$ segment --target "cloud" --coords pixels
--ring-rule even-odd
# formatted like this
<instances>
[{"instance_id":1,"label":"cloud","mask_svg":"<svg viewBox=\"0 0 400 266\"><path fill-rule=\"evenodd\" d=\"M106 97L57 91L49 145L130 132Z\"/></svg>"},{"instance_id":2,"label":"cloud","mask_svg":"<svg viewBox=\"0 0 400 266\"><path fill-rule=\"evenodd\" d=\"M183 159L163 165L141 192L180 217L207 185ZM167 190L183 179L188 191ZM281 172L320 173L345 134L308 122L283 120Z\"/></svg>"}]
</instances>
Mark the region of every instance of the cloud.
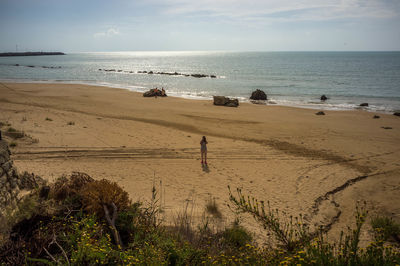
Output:
<instances>
[{"instance_id":1,"label":"cloud","mask_svg":"<svg viewBox=\"0 0 400 266\"><path fill-rule=\"evenodd\" d=\"M302 20L319 21L352 18L387 18L399 16L400 12L400 1L392 0L249 0L245 1L239 0L205 0L201 1L193 0L152 0L165 7L162 12L171 15L183 15L213 17L223 17L238 20L259 19L274 21L280 20L297 21Z\"/></svg>"},{"instance_id":2,"label":"cloud","mask_svg":"<svg viewBox=\"0 0 400 266\"><path fill-rule=\"evenodd\" d=\"M113 28L109 28L108 30L104 32L100 32L96 33L92 36L96 37L94 38L110 37L117 35L121 34L120 33L118 29Z\"/></svg>"}]
</instances>

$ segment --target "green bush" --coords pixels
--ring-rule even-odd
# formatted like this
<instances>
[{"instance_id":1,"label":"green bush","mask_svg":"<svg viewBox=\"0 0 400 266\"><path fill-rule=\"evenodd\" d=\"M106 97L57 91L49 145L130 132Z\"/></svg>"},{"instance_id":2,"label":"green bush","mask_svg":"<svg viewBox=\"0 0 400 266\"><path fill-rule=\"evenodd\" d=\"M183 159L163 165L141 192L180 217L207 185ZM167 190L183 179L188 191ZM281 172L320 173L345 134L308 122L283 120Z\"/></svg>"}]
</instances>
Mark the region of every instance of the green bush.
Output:
<instances>
[{"instance_id":1,"label":"green bush","mask_svg":"<svg viewBox=\"0 0 400 266\"><path fill-rule=\"evenodd\" d=\"M5 135L6 135L14 139L17 139L22 138L26 135L25 134L23 131L19 131L12 127L9 127L5 133Z\"/></svg>"},{"instance_id":2,"label":"green bush","mask_svg":"<svg viewBox=\"0 0 400 266\"><path fill-rule=\"evenodd\" d=\"M377 240L381 240L386 241L391 237L395 237L395 236L400 234L400 226L399 224L394 222L391 218L383 216L376 216L371 219L371 225L374 230L375 236Z\"/></svg>"},{"instance_id":3,"label":"green bush","mask_svg":"<svg viewBox=\"0 0 400 266\"><path fill-rule=\"evenodd\" d=\"M252 237L250 233L244 228L239 225L235 224L231 227L225 229L222 235L225 243L226 244L237 248L242 247L248 244L252 241Z\"/></svg>"}]
</instances>

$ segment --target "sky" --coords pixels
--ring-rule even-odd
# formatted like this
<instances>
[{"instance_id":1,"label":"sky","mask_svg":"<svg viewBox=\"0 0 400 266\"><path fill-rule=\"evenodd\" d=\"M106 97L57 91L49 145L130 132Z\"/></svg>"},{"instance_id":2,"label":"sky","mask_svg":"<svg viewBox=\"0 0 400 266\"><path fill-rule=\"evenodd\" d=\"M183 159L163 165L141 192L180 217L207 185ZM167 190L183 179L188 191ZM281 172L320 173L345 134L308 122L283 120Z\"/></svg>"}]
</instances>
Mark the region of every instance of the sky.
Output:
<instances>
[{"instance_id":1,"label":"sky","mask_svg":"<svg viewBox=\"0 0 400 266\"><path fill-rule=\"evenodd\" d=\"M243 51L400 51L400 0L130 0L0 0L0 52L21 51L105 52L110 51Z\"/></svg>"}]
</instances>

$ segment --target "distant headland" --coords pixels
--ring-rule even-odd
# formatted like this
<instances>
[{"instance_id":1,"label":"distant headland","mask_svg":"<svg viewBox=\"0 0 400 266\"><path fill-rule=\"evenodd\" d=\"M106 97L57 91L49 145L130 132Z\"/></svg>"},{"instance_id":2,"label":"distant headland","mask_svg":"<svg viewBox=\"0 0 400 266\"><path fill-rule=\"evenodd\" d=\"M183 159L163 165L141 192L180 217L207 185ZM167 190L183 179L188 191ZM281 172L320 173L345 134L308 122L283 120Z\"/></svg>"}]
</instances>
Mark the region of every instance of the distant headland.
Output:
<instances>
[{"instance_id":1,"label":"distant headland","mask_svg":"<svg viewBox=\"0 0 400 266\"><path fill-rule=\"evenodd\" d=\"M65 55L65 53L59 52L8 52L6 53L0 53L0 57L13 56L34 56L51 55Z\"/></svg>"}]
</instances>

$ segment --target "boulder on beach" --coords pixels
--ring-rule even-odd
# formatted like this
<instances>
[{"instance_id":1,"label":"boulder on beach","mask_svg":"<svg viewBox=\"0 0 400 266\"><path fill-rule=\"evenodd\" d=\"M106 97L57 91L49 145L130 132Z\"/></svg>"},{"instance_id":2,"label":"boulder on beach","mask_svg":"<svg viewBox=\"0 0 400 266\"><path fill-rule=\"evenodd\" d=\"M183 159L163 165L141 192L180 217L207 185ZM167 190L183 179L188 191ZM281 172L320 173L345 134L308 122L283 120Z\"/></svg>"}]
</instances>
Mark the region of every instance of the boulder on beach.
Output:
<instances>
[{"instance_id":1,"label":"boulder on beach","mask_svg":"<svg viewBox=\"0 0 400 266\"><path fill-rule=\"evenodd\" d=\"M358 106L363 107L367 107L370 105L367 103L362 103Z\"/></svg>"},{"instance_id":2,"label":"boulder on beach","mask_svg":"<svg viewBox=\"0 0 400 266\"><path fill-rule=\"evenodd\" d=\"M320 98L321 101L325 101L329 98L325 95L322 95Z\"/></svg>"},{"instance_id":3,"label":"boulder on beach","mask_svg":"<svg viewBox=\"0 0 400 266\"><path fill-rule=\"evenodd\" d=\"M224 105L230 107L235 107L239 106L239 102L238 99L229 99L228 103Z\"/></svg>"},{"instance_id":4,"label":"boulder on beach","mask_svg":"<svg viewBox=\"0 0 400 266\"><path fill-rule=\"evenodd\" d=\"M213 96L214 101L214 105L224 106L231 107L235 107L239 106L239 102L238 99L231 99L227 97L223 96Z\"/></svg>"},{"instance_id":5,"label":"boulder on beach","mask_svg":"<svg viewBox=\"0 0 400 266\"><path fill-rule=\"evenodd\" d=\"M315 114L317 115L324 115L326 114L322 111L320 111Z\"/></svg>"},{"instance_id":6,"label":"boulder on beach","mask_svg":"<svg viewBox=\"0 0 400 266\"><path fill-rule=\"evenodd\" d=\"M165 97L168 95L165 92L165 90L160 90L156 88L155 89L151 89L148 91L143 93L143 97L157 97L157 96L161 97Z\"/></svg>"},{"instance_id":7,"label":"boulder on beach","mask_svg":"<svg viewBox=\"0 0 400 266\"><path fill-rule=\"evenodd\" d=\"M379 119L381 117L377 115L374 115L373 118L375 119Z\"/></svg>"},{"instance_id":8,"label":"boulder on beach","mask_svg":"<svg viewBox=\"0 0 400 266\"><path fill-rule=\"evenodd\" d=\"M396 112L392 115L399 116L400 116L400 112Z\"/></svg>"},{"instance_id":9,"label":"boulder on beach","mask_svg":"<svg viewBox=\"0 0 400 266\"><path fill-rule=\"evenodd\" d=\"M229 98L222 96L214 96L213 95L214 105L219 105L221 106L226 104L227 102L228 104Z\"/></svg>"},{"instance_id":10,"label":"boulder on beach","mask_svg":"<svg viewBox=\"0 0 400 266\"><path fill-rule=\"evenodd\" d=\"M253 100L267 100L267 96L265 92L261 90L257 89L257 90L252 92L250 99Z\"/></svg>"}]
</instances>

